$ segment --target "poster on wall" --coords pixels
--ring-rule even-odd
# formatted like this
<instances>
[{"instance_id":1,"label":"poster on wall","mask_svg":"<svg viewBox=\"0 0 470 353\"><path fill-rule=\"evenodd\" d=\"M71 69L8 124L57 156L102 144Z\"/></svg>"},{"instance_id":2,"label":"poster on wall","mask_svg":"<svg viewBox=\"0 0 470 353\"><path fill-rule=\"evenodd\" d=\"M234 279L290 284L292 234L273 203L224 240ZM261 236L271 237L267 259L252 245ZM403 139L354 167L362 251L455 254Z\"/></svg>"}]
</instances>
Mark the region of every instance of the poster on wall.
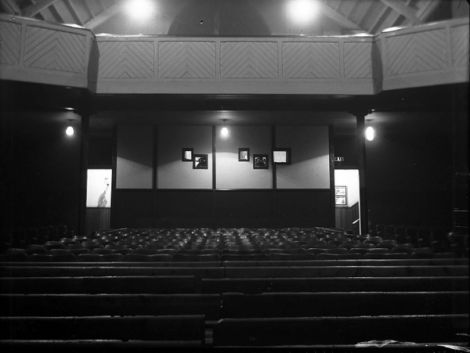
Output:
<instances>
[{"instance_id":1,"label":"poster on wall","mask_svg":"<svg viewBox=\"0 0 470 353\"><path fill-rule=\"evenodd\" d=\"M347 186L335 186L335 205L338 206L347 206Z\"/></svg>"},{"instance_id":2,"label":"poster on wall","mask_svg":"<svg viewBox=\"0 0 470 353\"><path fill-rule=\"evenodd\" d=\"M268 169L268 155L264 154L253 154L253 168L256 169Z\"/></svg>"},{"instance_id":3,"label":"poster on wall","mask_svg":"<svg viewBox=\"0 0 470 353\"><path fill-rule=\"evenodd\" d=\"M208 155L206 154L194 154L193 159L193 169L208 169Z\"/></svg>"},{"instance_id":4,"label":"poster on wall","mask_svg":"<svg viewBox=\"0 0 470 353\"><path fill-rule=\"evenodd\" d=\"M87 190L86 207L93 208L111 208L111 195L112 169L88 169L87 174Z\"/></svg>"}]
</instances>

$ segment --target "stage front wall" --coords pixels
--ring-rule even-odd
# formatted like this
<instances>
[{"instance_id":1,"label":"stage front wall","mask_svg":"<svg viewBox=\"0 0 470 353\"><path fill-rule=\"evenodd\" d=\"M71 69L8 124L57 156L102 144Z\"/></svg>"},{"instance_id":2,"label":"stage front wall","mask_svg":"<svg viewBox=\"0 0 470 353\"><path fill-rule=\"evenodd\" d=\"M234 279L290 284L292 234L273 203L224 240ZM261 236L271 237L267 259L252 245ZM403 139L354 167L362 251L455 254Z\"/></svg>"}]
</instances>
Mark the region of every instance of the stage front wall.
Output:
<instances>
[{"instance_id":1,"label":"stage front wall","mask_svg":"<svg viewBox=\"0 0 470 353\"><path fill-rule=\"evenodd\" d=\"M247 126L237 125L229 126L229 137L223 138L220 133L221 126L201 125L160 125L136 126L122 125L117 128L115 173L116 177L111 214L112 227L196 226L334 226L334 206L332 196L331 154L329 138L329 128L325 126L277 126L261 125ZM207 169L194 169L192 161L182 161L182 148L192 148L195 154L207 155ZM287 165L272 165L272 149L278 147L291 149L291 163ZM254 169L253 154L265 154L268 158L267 168ZM249 148L249 161L239 161L239 148Z\"/></svg>"}]
</instances>

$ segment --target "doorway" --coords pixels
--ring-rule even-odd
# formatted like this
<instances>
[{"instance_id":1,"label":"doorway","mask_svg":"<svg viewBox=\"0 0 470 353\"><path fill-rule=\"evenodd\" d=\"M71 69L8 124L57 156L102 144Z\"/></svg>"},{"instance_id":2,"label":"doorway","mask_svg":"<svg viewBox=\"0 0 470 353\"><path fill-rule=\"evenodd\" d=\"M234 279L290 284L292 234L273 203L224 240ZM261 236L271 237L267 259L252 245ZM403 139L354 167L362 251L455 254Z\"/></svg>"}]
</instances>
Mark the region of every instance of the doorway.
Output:
<instances>
[{"instance_id":1,"label":"doorway","mask_svg":"<svg viewBox=\"0 0 470 353\"><path fill-rule=\"evenodd\" d=\"M110 228L111 195L112 183L112 169L88 169L87 174L87 187L86 210L86 235L88 235L92 232Z\"/></svg>"},{"instance_id":2,"label":"doorway","mask_svg":"<svg viewBox=\"0 0 470 353\"><path fill-rule=\"evenodd\" d=\"M335 227L356 234L361 234L360 209L360 194L359 173L358 169L336 169L334 174L335 186Z\"/></svg>"}]
</instances>

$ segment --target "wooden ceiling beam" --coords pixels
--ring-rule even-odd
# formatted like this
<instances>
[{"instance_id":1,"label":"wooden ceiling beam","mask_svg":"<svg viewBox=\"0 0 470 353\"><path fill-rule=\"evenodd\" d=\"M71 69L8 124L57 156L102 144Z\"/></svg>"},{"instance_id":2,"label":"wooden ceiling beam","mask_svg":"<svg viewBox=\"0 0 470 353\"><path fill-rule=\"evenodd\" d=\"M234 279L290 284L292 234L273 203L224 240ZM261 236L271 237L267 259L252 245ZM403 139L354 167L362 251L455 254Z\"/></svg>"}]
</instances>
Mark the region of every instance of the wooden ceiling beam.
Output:
<instances>
[{"instance_id":1,"label":"wooden ceiling beam","mask_svg":"<svg viewBox=\"0 0 470 353\"><path fill-rule=\"evenodd\" d=\"M356 23L355 23L348 18L337 11L335 10L326 3L321 1L320 6L320 10L323 14L336 22L343 27L348 29L357 30L364 30Z\"/></svg>"},{"instance_id":2,"label":"wooden ceiling beam","mask_svg":"<svg viewBox=\"0 0 470 353\"><path fill-rule=\"evenodd\" d=\"M423 23L422 22L417 16L416 12L399 0L381 0L382 3L395 11L399 14L402 15L408 19L412 25L415 25Z\"/></svg>"},{"instance_id":3,"label":"wooden ceiling beam","mask_svg":"<svg viewBox=\"0 0 470 353\"><path fill-rule=\"evenodd\" d=\"M370 32L374 34L378 32L379 31L382 24L387 15L387 12L389 12L392 10L389 7L385 6L383 6L378 16L375 17L375 20L373 24L370 28Z\"/></svg>"},{"instance_id":4,"label":"wooden ceiling beam","mask_svg":"<svg viewBox=\"0 0 470 353\"><path fill-rule=\"evenodd\" d=\"M435 0L433 1L429 1L425 2L425 5L417 11L417 15L420 19L424 23L427 19L441 3L441 1Z\"/></svg>"},{"instance_id":5,"label":"wooden ceiling beam","mask_svg":"<svg viewBox=\"0 0 470 353\"><path fill-rule=\"evenodd\" d=\"M34 4L27 7L22 11L22 16L28 17L32 17L34 16L51 5L58 0L39 0Z\"/></svg>"},{"instance_id":6,"label":"wooden ceiling beam","mask_svg":"<svg viewBox=\"0 0 470 353\"><path fill-rule=\"evenodd\" d=\"M57 9L54 3L50 5L49 9L53 15L53 16L57 18L59 23L65 23L65 21L60 11L58 10Z\"/></svg>"},{"instance_id":7,"label":"wooden ceiling beam","mask_svg":"<svg viewBox=\"0 0 470 353\"><path fill-rule=\"evenodd\" d=\"M400 17L404 17L404 21L401 25L406 25L406 26L415 24L410 19L395 11L387 17L381 24L382 30L386 28L397 26L401 26L400 25L396 23ZM410 4L411 0L406 0L405 6Z\"/></svg>"},{"instance_id":8,"label":"wooden ceiling beam","mask_svg":"<svg viewBox=\"0 0 470 353\"><path fill-rule=\"evenodd\" d=\"M19 15L21 14L21 10L14 0L5 0L3 1L2 2L2 6L7 12Z\"/></svg>"},{"instance_id":9,"label":"wooden ceiling beam","mask_svg":"<svg viewBox=\"0 0 470 353\"><path fill-rule=\"evenodd\" d=\"M91 19L87 22L82 25L87 28L92 30L106 21L117 14L121 9L121 5L122 4L119 3L112 5L105 10L100 13L96 16Z\"/></svg>"},{"instance_id":10,"label":"wooden ceiling beam","mask_svg":"<svg viewBox=\"0 0 470 353\"><path fill-rule=\"evenodd\" d=\"M78 25L82 25L83 23L75 7L71 1L69 0L63 0L65 4L65 5L70 12L72 16L77 23Z\"/></svg>"}]
</instances>

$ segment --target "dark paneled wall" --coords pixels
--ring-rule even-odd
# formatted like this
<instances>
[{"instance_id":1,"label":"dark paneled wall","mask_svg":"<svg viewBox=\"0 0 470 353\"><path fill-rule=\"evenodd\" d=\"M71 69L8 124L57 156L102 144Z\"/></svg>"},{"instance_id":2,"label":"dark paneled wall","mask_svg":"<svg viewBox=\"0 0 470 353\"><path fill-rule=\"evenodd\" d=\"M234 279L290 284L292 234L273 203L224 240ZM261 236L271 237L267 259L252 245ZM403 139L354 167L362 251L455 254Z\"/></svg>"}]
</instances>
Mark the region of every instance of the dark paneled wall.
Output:
<instances>
[{"instance_id":1,"label":"dark paneled wall","mask_svg":"<svg viewBox=\"0 0 470 353\"><path fill-rule=\"evenodd\" d=\"M66 225L71 228L77 229L79 191L79 138L68 139L64 134L65 124L56 123L54 119L68 118L71 113L56 113L2 112L1 120L0 153L0 205L3 209L0 224L2 235L13 229L53 225Z\"/></svg>"},{"instance_id":2,"label":"dark paneled wall","mask_svg":"<svg viewBox=\"0 0 470 353\"><path fill-rule=\"evenodd\" d=\"M318 189L292 190L232 190L228 191L214 190L118 190L113 193L112 225L116 227L169 226L206 226L210 227L227 226L250 226L254 227L269 226L285 227L290 226L334 226L334 215L332 209L330 191Z\"/></svg>"},{"instance_id":3,"label":"dark paneled wall","mask_svg":"<svg viewBox=\"0 0 470 353\"><path fill-rule=\"evenodd\" d=\"M366 143L367 163L367 191L369 215L369 222L373 224L401 224L450 226L452 197L451 187L452 163L452 136L449 124L450 114L445 112L437 113L389 113L389 118L397 121L389 125L374 123L373 114L371 124L377 127L377 139ZM335 136L335 155L345 157L345 162L334 165L336 169L357 167L357 153L353 132L349 135ZM381 121L379 112L375 121Z\"/></svg>"}]
</instances>

